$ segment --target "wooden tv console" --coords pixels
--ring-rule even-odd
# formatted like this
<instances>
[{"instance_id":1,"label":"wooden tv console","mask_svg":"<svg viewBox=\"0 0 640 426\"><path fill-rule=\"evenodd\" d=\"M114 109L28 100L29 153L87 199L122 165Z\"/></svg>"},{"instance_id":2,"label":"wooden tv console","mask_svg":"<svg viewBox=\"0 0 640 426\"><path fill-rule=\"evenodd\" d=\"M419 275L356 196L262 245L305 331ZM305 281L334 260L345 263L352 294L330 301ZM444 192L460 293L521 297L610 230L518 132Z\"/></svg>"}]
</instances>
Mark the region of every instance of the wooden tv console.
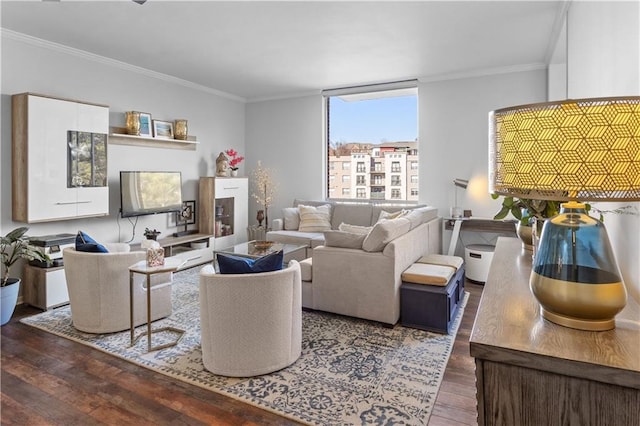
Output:
<instances>
[{"instance_id":1,"label":"wooden tv console","mask_svg":"<svg viewBox=\"0 0 640 426\"><path fill-rule=\"evenodd\" d=\"M541 318L539 305L528 287L531 268L531 252L522 251L520 240L513 238L499 238L487 281L485 285L470 339L470 353L475 359L479 425L640 425L640 307L629 294L626 308L616 317L616 329L599 332L580 331L555 324Z\"/></svg>"}]
</instances>

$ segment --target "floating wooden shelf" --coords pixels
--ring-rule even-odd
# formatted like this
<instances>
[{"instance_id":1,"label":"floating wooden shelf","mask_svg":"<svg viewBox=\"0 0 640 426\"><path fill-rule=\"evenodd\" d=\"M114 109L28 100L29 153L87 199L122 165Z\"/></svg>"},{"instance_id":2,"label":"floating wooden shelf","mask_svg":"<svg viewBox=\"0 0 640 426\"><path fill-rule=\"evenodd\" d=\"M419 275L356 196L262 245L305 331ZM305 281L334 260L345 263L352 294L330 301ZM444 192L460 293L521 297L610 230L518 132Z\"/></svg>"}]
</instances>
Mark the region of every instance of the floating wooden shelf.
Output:
<instances>
[{"instance_id":1,"label":"floating wooden shelf","mask_svg":"<svg viewBox=\"0 0 640 426\"><path fill-rule=\"evenodd\" d=\"M195 136L188 136L187 140L170 139L150 137L130 135L126 133L126 129L118 127L110 127L109 144L120 145L127 145L148 147L176 149L195 150L198 143Z\"/></svg>"}]
</instances>

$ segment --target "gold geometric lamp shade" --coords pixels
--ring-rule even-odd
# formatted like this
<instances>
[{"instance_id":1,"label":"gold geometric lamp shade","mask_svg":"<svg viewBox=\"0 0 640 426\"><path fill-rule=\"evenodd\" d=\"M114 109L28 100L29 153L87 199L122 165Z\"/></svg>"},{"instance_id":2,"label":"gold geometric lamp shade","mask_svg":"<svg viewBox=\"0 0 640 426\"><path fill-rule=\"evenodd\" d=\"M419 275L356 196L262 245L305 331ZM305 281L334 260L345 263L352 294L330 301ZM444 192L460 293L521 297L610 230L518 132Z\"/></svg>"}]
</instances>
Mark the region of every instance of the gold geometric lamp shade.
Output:
<instances>
[{"instance_id":1,"label":"gold geometric lamp shade","mask_svg":"<svg viewBox=\"0 0 640 426\"><path fill-rule=\"evenodd\" d=\"M490 113L489 151L489 192L497 194L525 198L564 201L559 214L545 222L533 264L529 287L540 304L543 317L557 324L578 329L600 331L615 328L615 315L625 307L627 294L604 225L600 221L589 216L582 201L640 201L640 97L619 97L572 100L519 106L497 110Z\"/></svg>"}]
</instances>

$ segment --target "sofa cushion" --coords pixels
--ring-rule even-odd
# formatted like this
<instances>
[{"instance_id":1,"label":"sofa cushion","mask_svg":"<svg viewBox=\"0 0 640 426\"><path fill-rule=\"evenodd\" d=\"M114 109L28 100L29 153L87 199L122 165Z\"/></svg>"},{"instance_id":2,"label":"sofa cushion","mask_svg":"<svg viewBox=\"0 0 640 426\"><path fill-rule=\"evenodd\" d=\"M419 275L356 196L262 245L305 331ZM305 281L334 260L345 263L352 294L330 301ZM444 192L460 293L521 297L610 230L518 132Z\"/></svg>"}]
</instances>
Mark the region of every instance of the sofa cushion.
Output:
<instances>
[{"instance_id":1,"label":"sofa cushion","mask_svg":"<svg viewBox=\"0 0 640 426\"><path fill-rule=\"evenodd\" d=\"M388 220L393 219L404 216L409 211L407 210L403 209L391 212L385 210L381 210L377 220L376 219L376 223L381 221L384 220Z\"/></svg>"},{"instance_id":2,"label":"sofa cushion","mask_svg":"<svg viewBox=\"0 0 640 426\"><path fill-rule=\"evenodd\" d=\"M288 207L283 209L284 230L298 230L300 222L299 209L296 207Z\"/></svg>"},{"instance_id":3,"label":"sofa cushion","mask_svg":"<svg viewBox=\"0 0 640 426\"><path fill-rule=\"evenodd\" d=\"M295 199L293 205L293 207L297 207L301 205L312 206L316 207L329 204L329 205L333 205L335 203L331 201L325 201L307 200L303 200Z\"/></svg>"},{"instance_id":4,"label":"sofa cushion","mask_svg":"<svg viewBox=\"0 0 640 426\"><path fill-rule=\"evenodd\" d=\"M406 270L401 275L403 282L409 282L419 284L441 286L446 286L456 272L454 267L420 263L415 263Z\"/></svg>"},{"instance_id":5,"label":"sofa cushion","mask_svg":"<svg viewBox=\"0 0 640 426\"><path fill-rule=\"evenodd\" d=\"M411 230L414 229L418 226L423 223L423 213L416 209L410 211L405 215L403 217L409 220L411 224Z\"/></svg>"},{"instance_id":6,"label":"sofa cushion","mask_svg":"<svg viewBox=\"0 0 640 426\"><path fill-rule=\"evenodd\" d=\"M234 274L257 273L281 270L283 265L283 250L255 259L253 259L219 253L217 255L217 260L219 268L221 274Z\"/></svg>"},{"instance_id":7,"label":"sofa cushion","mask_svg":"<svg viewBox=\"0 0 640 426\"><path fill-rule=\"evenodd\" d=\"M332 229L331 228L330 218L331 208L330 204L320 206L316 207L312 206L300 205L298 207L300 214L300 224L298 230L301 232L321 232Z\"/></svg>"},{"instance_id":8,"label":"sofa cushion","mask_svg":"<svg viewBox=\"0 0 640 426\"><path fill-rule=\"evenodd\" d=\"M108 253L107 248L97 242L87 234L82 231L78 231L75 241L75 247L76 251L88 252L99 253Z\"/></svg>"},{"instance_id":9,"label":"sofa cushion","mask_svg":"<svg viewBox=\"0 0 640 426\"><path fill-rule=\"evenodd\" d=\"M381 221L376 224L363 242L362 249L368 252L375 252L382 251L389 242L400 236L409 232L412 223L406 218L401 217L394 219Z\"/></svg>"},{"instance_id":10,"label":"sofa cushion","mask_svg":"<svg viewBox=\"0 0 640 426\"><path fill-rule=\"evenodd\" d=\"M463 258L458 256L451 256L432 253L424 256L417 260L416 263L421 263L437 265L453 267L456 271L460 269L464 263Z\"/></svg>"},{"instance_id":11,"label":"sofa cushion","mask_svg":"<svg viewBox=\"0 0 640 426\"><path fill-rule=\"evenodd\" d=\"M373 207L371 204L352 204L336 203L333 207L331 222L331 229L338 230L341 223L363 226L371 226L370 218L372 213Z\"/></svg>"},{"instance_id":12,"label":"sofa cushion","mask_svg":"<svg viewBox=\"0 0 640 426\"><path fill-rule=\"evenodd\" d=\"M341 223L338 228L338 230L353 233L364 235L366 235L370 232L373 227L371 226L362 226L343 223Z\"/></svg>"},{"instance_id":13,"label":"sofa cushion","mask_svg":"<svg viewBox=\"0 0 640 426\"><path fill-rule=\"evenodd\" d=\"M438 209L432 206L422 206L424 207L420 207L413 210L412 211L420 212L422 215L422 223L425 223L431 220L436 218L438 214Z\"/></svg>"},{"instance_id":14,"label":"sofa cushion","mask_svg":"<svg viewBox=\"0 0 640 426\"><path fill-rule=\"evenodd\" d=\"M388 206L374 205L372 210L372 214L370 220L370 225L375 225L379 221L382 211L390 213L400 211L404 208L401 206Z\"/></svg>"},{"instance_id":15,"label":"sofa cushion","mask_svg":"<svg viewBox=\"0 0 640 426\"><path fill-rule=\"evenodd\" d=\"M363 234L353 233L337 230L324 231L325 245L329 247L336 247L358 249L362 249L362 244L366 236Z\"/></svg>"},{"instance_id":16,"label":"sofa cushion","mask_svg":"<svg viewBox=\"0 0 640 426\"><path fill-rule=\"evenodd\" d=\"M269 231L267 234L267 240L274 241L285 244L296 244L305 245L308 247L314 247L313 241L319 240L321 246L324 242L324 236L322 232L315 233L311 233L296 231Z\"/></svg>"}]
</instances>

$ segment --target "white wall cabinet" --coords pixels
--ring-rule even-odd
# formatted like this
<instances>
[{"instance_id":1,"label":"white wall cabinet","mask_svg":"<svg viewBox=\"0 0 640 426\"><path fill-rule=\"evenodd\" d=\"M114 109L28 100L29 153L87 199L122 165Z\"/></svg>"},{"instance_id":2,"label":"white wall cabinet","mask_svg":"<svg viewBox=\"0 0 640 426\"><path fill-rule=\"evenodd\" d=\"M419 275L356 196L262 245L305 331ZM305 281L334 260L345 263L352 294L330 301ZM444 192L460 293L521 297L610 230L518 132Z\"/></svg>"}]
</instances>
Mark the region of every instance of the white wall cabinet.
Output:
<instances>
[{"instance_id":1,"label":"white wall cabinet","mask_svg":"<svg viewBox=\"0 0 640 426\"><path fill-rule=\"evenodd\" d=\"M214 235L214 247L218 249L227 248L239 243L247 241L248 211L248 178L244 177L231 178L219 177L201 177L199 183L198 227L200 232Z\"/></svg>"},{"instance_id":2,"label":"white wall cabinet","mask_svg":"<svg viewBox=\"0 0 640 426\"><path fill-rule=\"evenodd\" d=\"M12 211L14 221L32 223L95 216L106 216L109 212L109 199L107 177L107 146L109 111L107 106L61 99L27 93L12 96L13 127L12 132L13 147L12 152L12 185L13 190Z\"/></svg>"}]
</instances>

